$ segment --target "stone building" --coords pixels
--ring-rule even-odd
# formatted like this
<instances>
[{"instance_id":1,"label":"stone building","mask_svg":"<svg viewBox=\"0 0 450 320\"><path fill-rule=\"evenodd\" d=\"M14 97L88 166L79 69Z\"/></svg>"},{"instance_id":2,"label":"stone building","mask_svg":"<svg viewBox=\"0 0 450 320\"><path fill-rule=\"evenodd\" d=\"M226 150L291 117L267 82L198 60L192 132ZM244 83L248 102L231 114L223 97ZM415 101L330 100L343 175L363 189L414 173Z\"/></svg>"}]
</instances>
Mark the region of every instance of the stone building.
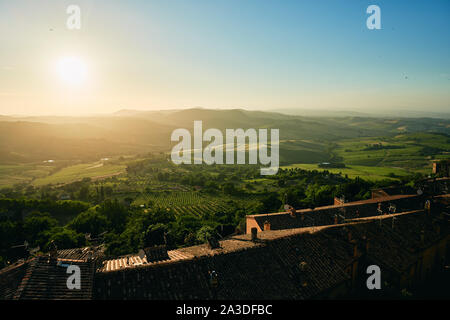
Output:
<instances>
[{"instance_id":1,"label":"stone building","mask_svg":"<svg viewBox=\"0 0 450 320\"><path fill-rule=\"evenodd\" d=\"M351 202L347 202L339 204L307 209L296 210L294 218L290 212L283 212L266 214L246 215L246 232L250 233L251 228L256 227L259 232L264 230L264 223L269 224L271 230L279 230L293 228L328 225L345 222L350 219L361 217L368 217L378 215L377 209L380 202L387 213L388 204L394 204L398 212L416 209L423 208L423 197L413 194L407 195L397 195L380 197L373 199Z\"/></svg>"},{"instance_id":2,"label":"stone building","mask_svg":"<svg viewBox=\"0 0 450 320\"><path fill-rule=\"evenodd\" d=\"M432 170L433 174L434 174L440 177L449 177L450 175L450 160L448 159L445 160L435 161L434 160Z\"/></svg>"},{"instance_id":3,"label":"stone building","mask_svg":"<svg viewBox=\"0 0 450 320\"><path fill-rule=\"evenodd\" d=\"M407 289L427 281L432 275L443 271L449 263L449 220L450 196L446 194L425 199L415 195L386 199L386 202L406 201L397 205L404 210L393 214L374 215L379 199L343 204L347 212L337 211L341 215L345 214L345 220L334 222L334 210L340 209L333 206L304 212L304 220L324 221L313 226L289 222L297 219L284 214L262 215L262 219L253 216L252 232L191 247L168 250L163 246L117 258L105 259L100 253L89 248L61 250L51 259L47 256L32 257L0 271L0 299L151 299L174 300L207 299L340 299L378 295L390 297L403 288ZM371 294L366 288L367 266L377 264L382 270L383 289ZM81 273L81 290L67 288L67 268L71 265L79 265ZM424 209L423 200L429 200L429 209ZM296 211L300 222L302 212Z\"/></svg>"}]
</instances>

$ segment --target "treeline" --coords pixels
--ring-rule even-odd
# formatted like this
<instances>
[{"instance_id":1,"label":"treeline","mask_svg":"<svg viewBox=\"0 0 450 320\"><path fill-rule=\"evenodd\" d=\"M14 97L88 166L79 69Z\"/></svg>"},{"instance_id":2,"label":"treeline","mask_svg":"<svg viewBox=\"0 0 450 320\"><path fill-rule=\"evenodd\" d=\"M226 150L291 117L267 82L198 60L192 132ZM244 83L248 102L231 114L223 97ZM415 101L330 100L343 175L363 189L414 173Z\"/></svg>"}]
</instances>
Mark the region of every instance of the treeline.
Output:
<instances>
[{"instance_id":1,"label":"treeline","mask_svg":"<svg viewBox=\"0 0 450 320\"><path fill-rule=\"evenodd\" d=\"M49 244L53 240L59 249L78 247L89 244L89 239L84 236L89 233L93 239L101 237L100 241L106 245L106 255L115 256L136 252L141 248L164 242L171 248L200 244L212 236L220 237L245 230L245 215L283 211L285 203L299 209L333 204L333 197L343 197L348 201L367 199L371 196L371 189L393 185L392 180L373 182L358 178L354 179L327 171L308 171L297 168L287 169L280 169L277 175L261 178L258 166L245 165L233 166L182 165L178 166L155 160L136 162L128 167L128 179L112 180L107 187L86 180L63 186L61 191L75 194L87 201L61 201L50 198L47 194L61 192L58 188L41 189L41 199L16 199L6 198L0 199L0 267L8 261L13 261L19 257L11 248L27 241L31 247L40 247L41 252L46 252ZM224 208L206 212L198 215L186 212L175 214L170 208L156 206L151 200L144 206L133 205L133 199L127 197L123 198L112 192L112 188L119 184L140 186L136 181L143 176L162 182L167 181L191 187L200 186L197 192L220 198L226 203ZM399 185L414 184L422 175L401 178Z\"/></svg>"},{"instance_id":2,"label":"treeline","mask_svg":"<svg viewBox=\"0 0 450 320\"><path fill-rule=\"evenodd\" d=\"M209 235L224 236L233 232L245 216L245 210L237 203L230 203L228 208L200 218L194 214L176 215L169 209L155 206L146 209L127 205L117 200L106 200L100 205L91 206L73 201L61 201L53 202L49 201L31 200L1 199L0 230L0 268L24 256L24 250L17 250L12 247L21 245L26 241L30 248L38 248L42 252L47 252L52 239L59 249L79 247L90 244L85 235L90 234L91 238L102 236L102 240L106 246L106 254L113 256L136 252L141 248L156 244L154 233L163 233L168 246L173 248L202 243ZM72 212L76 212L76 217L62 227L54 216L60 215L66 209ZM35 209L26 214L22 214L31 208Z\"/></svg>"},{"instance_id":3,"label":"treeline","mask_svg":"<svg viewBox=\"0 0 450 320\"><path fill-rule=\"evenodd\" d=\"M70 217L76 216L89 208L89 204L77 201L28 200L26 199L0 199L0 267L19 258L23 257L26 248L22 245L27 241L29 248L38 248L42 251L46 251L50 241L53 240L62 248L78 247L85 244L85 239L84 235L63 226L60 223ZM22 247L14 248L21 245Z\"/></svg>"},{"instance_id":4,"label":"treeline","mask_svg":"<svg viewBox=\"0 0 450 320\"><path fill-rule=\"evenodd\" d=\"M60 186L51 184L38 187L31 185L17 185L13 188L4 188L0 189L0 198L21 199L19 198L32 199L44 201L53 202L60 200L77 200L83 202L93 203L97 204L112 196L113 192L113 186L109 185L100 185L96 184L89 178L84 178L81 180L70 183ZM116 177L111 177L110 180L113 181Z\"/></svg>"},{"instance_id":5,"label":"treeline","mask_svg":"<svg viewBox=\"0 0 450 320\"><path fill-rule=\"evenodd\" d=\"M46 212L56 219L61 221L68 216L75 216L88 209L90 205L87 203L79 201L67 201L46 199L42 200L30 199L12 199L4 198L0 200L0 220L3 217L10 217L17 222L29 213L33 211Z\"/></svg>"}]
</instances>

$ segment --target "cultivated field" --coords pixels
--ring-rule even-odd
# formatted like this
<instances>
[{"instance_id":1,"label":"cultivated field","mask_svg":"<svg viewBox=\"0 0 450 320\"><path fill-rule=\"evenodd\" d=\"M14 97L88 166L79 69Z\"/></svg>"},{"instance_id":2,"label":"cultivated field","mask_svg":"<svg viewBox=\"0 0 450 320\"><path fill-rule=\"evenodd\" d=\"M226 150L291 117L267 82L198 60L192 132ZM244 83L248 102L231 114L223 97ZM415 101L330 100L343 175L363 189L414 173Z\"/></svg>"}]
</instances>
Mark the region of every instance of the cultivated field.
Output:
<instances>
[{"instance_id":1,"label":"cultivated field","mask_svg":"<svg viewBox=\"0 0 450 320\"><path fill-rule=\"evenodd\" d=\"M436 159L450 158L450 140L448 136L439 134L425 133L416 133L414 134L400 134L394 137L388 138L384 137L372 138L346 139L338 142L336 147L333 151L337 157L341 159L346 165L369 166L373 166L381 169L383 167L401 168L412 171L425 173L426 172L431 172L431 160ZM379 175L384 175L381 170Z\"/></svg>"},{"instance_id":2,"label":"cultivated field","mask_svg":"<svg viewBox=\"0 0 450 320\"><path fill-rule=\"evenodd\" d=\"M68 183L80 180L84 178L89 178L94 179L105 178L119 174L125 172L126 165L116 164L111 164L99 162L94 162L96 163L80 164L71 166L64 168L57 172L51 175L41 178L39 178L33 181L33 185L38 186L49 184L61 184Z\"/></svg>"},{"instance_id":3,"label":"cultivated field","mask_svg":"<svg viewBox=\"0 0 450 320\"><path fill-rule=\"evenodd\" d=\"M395 180L399 177L408 175L410 172L406 170L401 168L381 167L361 166L357 165L350 165L345 168L321 168L316 164L293 164L293 165L281 167L284 169L293 168L299 168L305 170L329 171L334 174L339 174L346 175L350 178L360 177L372 181L388 179Z\"/></svg>"},{"instance_id":4,"label":"cultivated field","mask_svg":"<svg viewBox=\"0 0 450 320\"><path fill-rule=\"evenodd\" d=\"M22 165L21 163L16 165L0 165L0 188L5 187L11 187L16 184L24 183L28 183L32 181L37 178L41 178L45 177L50 174L54 167L50 166L31 164Z\"/></svg>"}]
</instances>

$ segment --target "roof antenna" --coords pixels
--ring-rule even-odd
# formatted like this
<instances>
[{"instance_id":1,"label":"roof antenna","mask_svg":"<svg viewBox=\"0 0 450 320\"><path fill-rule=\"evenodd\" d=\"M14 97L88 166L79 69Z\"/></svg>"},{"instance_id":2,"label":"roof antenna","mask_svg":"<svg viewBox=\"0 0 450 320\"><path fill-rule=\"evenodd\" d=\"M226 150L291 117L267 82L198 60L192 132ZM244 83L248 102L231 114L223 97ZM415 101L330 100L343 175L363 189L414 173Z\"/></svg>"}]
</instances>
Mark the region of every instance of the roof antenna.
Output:
<instances>
[{"instance_id":1,"label":"roof antenna","mask_svg":"<svg viewBox=\"0 0 450 320\"><path fill-rule=\"evenodd\" d=\"M146 263L144 261L144 258L146 258L146 255L144 250L142 249L140 249L138 253L138 255L140 259L142 262L142 263Z\"/></svg>"}]
</instances>

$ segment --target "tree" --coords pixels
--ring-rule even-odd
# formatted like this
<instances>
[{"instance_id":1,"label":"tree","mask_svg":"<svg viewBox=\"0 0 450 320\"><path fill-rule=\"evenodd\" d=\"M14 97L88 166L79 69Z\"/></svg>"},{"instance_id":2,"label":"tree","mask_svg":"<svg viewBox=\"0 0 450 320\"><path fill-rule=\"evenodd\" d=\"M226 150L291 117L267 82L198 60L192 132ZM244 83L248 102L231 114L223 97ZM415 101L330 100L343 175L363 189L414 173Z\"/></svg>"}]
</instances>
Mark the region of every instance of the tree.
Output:
<instances>
[{"instance_id":1,"label":"tree","mask_svg":"<svg viewBox=\"0 0 450 320\"><path fill-rule=\"evenodd\" d=\"M208 239L216 235L215 229L210 226L204 226L198 230L196 234L196 239L200 242L204 243L207 242Z\"/></svg>"},{"instance_id":2,"label":"tree","mask_svg":"<svg viewBox=\"0 0 450 320\"><path fill-rule=\"evenodd\" d=\"M124 229L126 224L128 213L128 209L123 205L119 203L116 198L114 201L108 199L99 207L98 206L98 211L107 218L108 225L111 229L116 231L117 233L121 233Z\"/></svg>"},{"instance_id":3,"label":"tree","mask_svg":"<svg viewBox=\"0 0 450 320\"><path fill-rule=\"evenodd\" d=\"M166 240L167 226L160 223L157 224L149 226L144 235L143 244L144 247L148 247L166 244Z\"/></svg>"},{"instance_id":4,"label":"tree","mask_svg":"<svg viewBox=\"0 0 450 320\"><path fill-rule=\"evenodd\" d=\"M226 182L223 186L223 190L225 194L232 195L236 193L236 191L234 183L230 182Z\"/></svg>"},{"instance_id":5,"label":"tree","mask_svg":"<svg viewBox=\"0 0 450 320\"><path fill-rule=\"evenodd\" d=\"M103 201L105 197L105 191L103 185L100 187L100 199Z\"/></svg>"},{"instance_id":6,"label":"tree","mask_svg":"<svg viewBox=\"0 0 450 320\"><path fill-rule=\"evenodd\" d=\"M261 201L262 207L261 209L264 213L271 212L278 210L281 207L282 203L278 197L278 194L273 192L271 193L270 193Z\"/></svg>"},{"instance_id":7,"label":"tree","mask_svg":"<svg viewBox=\"0 0 450 320\"><path fill-rule=\"evenodd\" d=\"M73 230L65 228L63 228L63 229L55 233L51 236L51 240L55 240L54 241L58 248L59 249L75 248L77 247L84 246L86 242L85 236L82 234L78 233ZM48 242L47 245L48 247Z\"/></svg>"},{"instance_id":8,"label":"tree","mask_svg":"<svg viewBox=\"0 0 450 320\"><path fill-rule=\"evenodd\" d=\"M19 241L24 239L20 239L20 234L18 234L16 226L16 223L13 222L9 220L5 220L7 221L0 221L0 241L1 247L0 254L1 256L1 251L9 249L12 246L19 243Z\"/></svg>"},{"instance_id":9,"label":"tree","mask_svg":"<svg viewBox=\"0 0 450 320\"><path fill-rule=\"evenodd\" d=\"M104 192L107 197L110 197L111 196L113 192L113 188L110 186L105 186L104 188Z\"/></svg>"},{"instance_id":10,"label":"tree","mask_svg":"<svg viewBox=\"0 0 450 320\"><path fill-rule=\"evenodd\" d=\"M107 224L108 224L106 216L101 213L94 208L90 208L90 209L80 214L73 219L68 225L69 228L77 232L82 233L89 233L93 235L97 235L103 232L107 229Z\"/></svg>"},{"instance_id":11,"label":"tree","mask_svg":"<svg viewBox=\"0 0 450 320\"><path fill-rule=\"evenodd\" d=\"M35 211L25 218L24 223L24 229L26 237L30 244L34 246L39 245L42 247L44 247L48 241L50 236L50 230L57 226L57 220L51 217L49 213L42 213L38 211Z\"/></svg>"},{"instance_id":12,"label":"tree","mask_svg":"<svg viewBox=\"0 0 450 320\"><path fill-rule=\"evenodd\" d=\"M85 185L84 185L80 188L79 195L79 199L86 201L89 200L89 187Z\"/></svg>"}]
</instances>

